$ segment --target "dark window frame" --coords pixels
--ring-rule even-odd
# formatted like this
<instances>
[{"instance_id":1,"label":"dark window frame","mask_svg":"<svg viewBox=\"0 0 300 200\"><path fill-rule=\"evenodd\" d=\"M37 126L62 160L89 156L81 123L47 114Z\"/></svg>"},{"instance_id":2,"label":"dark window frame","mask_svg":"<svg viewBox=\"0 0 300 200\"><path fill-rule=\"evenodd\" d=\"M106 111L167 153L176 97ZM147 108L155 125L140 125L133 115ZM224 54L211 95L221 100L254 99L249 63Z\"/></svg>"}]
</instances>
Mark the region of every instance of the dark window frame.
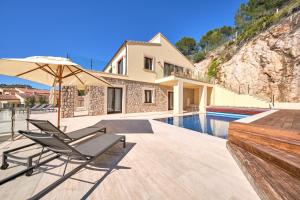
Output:
<instances>
[{"instance_id":1,"label":"dark window frame","mask_svg":"<svg viewBox=\"0 0 300 200\"><path fill-rule=\"evenodd\" d=\"M122 57L117 63L117 73L120 74L124 74L123 68L124 62L123 64L124 61ZM122 63L121 67L120 64L120 63ZM120 73L121 72L123 73Z\"/></svg>"},{"instance_id":2,"label":"dark window frame","mask_svg":"<svg viewBox=\"0 0 300 200\"><path fill-rule=\"evenodd\" d=\"M153 103L153 90L146 90L148 89L144 90L144 103ZM149 98L146 96L149 95Z\"/></svg>"},{"instance_id":3,"label":"dark window frame","mask_svg":"<svg viewBox=\"0 0 300 200\"><path fill-rule=\"evenodd\" d=\"M154 71L153 61L154 59L150 57L145 56L144 59L144 68L145 70ZM150 60L150 66L146 66L146 64L148 64L147 60ZM149 67L151 68L148 68Z\"/></svg>"}]
</instances>

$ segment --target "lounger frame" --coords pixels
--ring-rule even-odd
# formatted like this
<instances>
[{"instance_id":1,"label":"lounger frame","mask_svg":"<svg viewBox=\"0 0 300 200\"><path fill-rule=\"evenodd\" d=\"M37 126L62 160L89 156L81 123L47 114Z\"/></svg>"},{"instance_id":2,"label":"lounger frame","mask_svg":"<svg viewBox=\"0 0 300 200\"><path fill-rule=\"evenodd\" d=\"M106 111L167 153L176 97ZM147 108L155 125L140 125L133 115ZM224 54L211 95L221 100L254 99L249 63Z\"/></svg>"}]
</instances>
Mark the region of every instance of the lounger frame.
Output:
<instances>
[{"instance_id":1,"label":"lounger frame","mask_svg":"<svg viewBox=\"0 0 300 200\"><path fill-rule=\"evenodd\" d=\"M9 167L9 163L13 163L21 165L26 166L26 170L22 170L22 173L18 173L17 172L18 176L25 174L27 176L31 176L33 172L35 167L36 167L40 164L38 163L34 164L33 162L35 158L39 157L41 153L38 153L31 155L27 157L24 157L13 155L13 152L19 151L19 150L28 148L37 144L38 143L32 143L25 145L12 149L3 152L2 155L2 164L0 168L1 170L5 170ZM31 123L34 122L41 122L48 123L52 128L56 128L57 133L55 135L62 138L66 141L69 142L73 142L84 138L97 133L106 133L106 128L100 128L81 137L76 138L72 138L67 135L50 122L47 120L37 120L27 119L27 121ZM13 179L8 177L8 178L1 180L0 181L0 185L1 185ZM54 134L52 133L46 131L48 130L40 129L42 133L50 134ZM43 153L44 154L50 151L49 150L45 150ZM15 175L10 176L15 178ZM41 127L36 127L39 128ZM20 161L17 160L22 160Z\"/></svg>"}]
</instances>

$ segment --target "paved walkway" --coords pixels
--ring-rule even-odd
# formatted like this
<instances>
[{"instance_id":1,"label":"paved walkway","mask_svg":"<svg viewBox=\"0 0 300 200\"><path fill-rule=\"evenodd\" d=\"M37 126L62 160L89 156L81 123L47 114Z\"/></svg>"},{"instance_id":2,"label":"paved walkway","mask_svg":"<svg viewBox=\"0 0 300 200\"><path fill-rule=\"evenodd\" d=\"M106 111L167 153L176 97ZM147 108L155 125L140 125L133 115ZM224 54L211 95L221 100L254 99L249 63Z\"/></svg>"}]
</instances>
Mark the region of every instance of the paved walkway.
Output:
<instances>
[{"instance_id":1,"label":"paved walkway","mask_svg":"<svg viewBox=\"0 0 300 200\"><path fill-rule=\"evenodd\" d=\"M135 121L134 126L129 126L129 122L111 121L104 122L110 131L126 135L128 143L126 150L122 149L122 144L118 144L101 157L91 166L82 170L47 195L44 199L78 199L85 197L92 199L181 199L214 199L231 199L255 200L259 198L226 148L226 140L210 136L160 122L150 119L157 117L162 117L166 114L149 113L143 114L97 116L87 116L63 119L62 123L67 126L67 132L95 124L103 119L108 120L121 119L126 120L147 119L140 121ZM0 195L2 199L24 199L39 191L62 175L64 160L56 160L43 167L43 171L30 177L21 177L5 185L0 187ZM23 139L12 143L7 142L0 144L1 151L29 141ZM45 118L55 123L56 115L50 113L34 116L39 119ZM0 178L20 168L16 167L9 170L0 172ZM68 171L75 167L79 163L68 164Z\"/></svg>"}]
</instances>

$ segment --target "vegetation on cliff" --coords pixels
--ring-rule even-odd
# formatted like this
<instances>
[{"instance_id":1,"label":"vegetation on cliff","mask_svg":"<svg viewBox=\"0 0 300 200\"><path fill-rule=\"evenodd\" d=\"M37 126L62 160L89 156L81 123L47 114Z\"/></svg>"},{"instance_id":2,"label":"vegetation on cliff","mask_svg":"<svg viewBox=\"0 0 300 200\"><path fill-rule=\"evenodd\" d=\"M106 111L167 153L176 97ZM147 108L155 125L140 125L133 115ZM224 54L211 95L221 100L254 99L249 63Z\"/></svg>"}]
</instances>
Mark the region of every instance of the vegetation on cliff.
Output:
<instances>
[{"instance_id":1,"label":"vegetation on cliff","mask_svg":"<svg viewBox=\"0 0 300 200\"><path fill-rule=\"evenodd\" d=\"M275 23L279 21L279 20L300 8L300 0L250 0L246 3L241 5L235 15L235 27L225 26L211 30L202 36L198 42L194 39L189 37L185 37L180 40L176 43L177 48L185 55L190 59L196 63L204 59L208 52L213 50L225 44L225 47L233 46L238 47L261 32L265 30ZM225 56L218 59L225 61L229 59L228 53L224 52L223 55Z\"/></svg>"}]
</instances>

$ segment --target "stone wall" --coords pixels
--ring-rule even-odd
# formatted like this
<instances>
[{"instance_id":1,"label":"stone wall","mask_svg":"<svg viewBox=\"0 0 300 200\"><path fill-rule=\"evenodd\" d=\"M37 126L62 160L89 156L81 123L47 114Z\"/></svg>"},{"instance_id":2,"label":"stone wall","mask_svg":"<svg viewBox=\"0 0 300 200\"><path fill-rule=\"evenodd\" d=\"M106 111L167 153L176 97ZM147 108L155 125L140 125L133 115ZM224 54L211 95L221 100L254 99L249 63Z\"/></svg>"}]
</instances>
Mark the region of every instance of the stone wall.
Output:
<instances>
[{"instance_id":1,"label":"stone wall","mask_svg":"<svg viewBox=\"0 0 300 200\"><path fill-rule=\"evenodd\" d=\"M62 87L61 100L61 117L64 118L74 117L75 105L75 99L77 95L77 88L74 86L64 86Z\"/></svg>"},{"instance_id":2,"label":"stone wall","mask_svg":"<svg viewBox=\"0 0 300 200\"><path fill-rule=\"evenodd\" d=\"M105 96L104 87L100 86L87 86L86 89L87 93L86 96L87 103L88 115L94 116L95 115L101 115L106 113L105 110L106 109L105 106L104 100Z\"/></svg>"},{"instance_id":3,"label":"stone wall","mask_svg":"<svg viewBox=\"0 0 300 200\"><path fill-rule=\"evenodd\" d=\"M159 86L160 85L154 84L141 82L118 79L110 78L105 78L107 81L113 85L119 86L123 86L125 91L123 91L123 96L125 93L125 113L149 112L163 111L167 111L168 109L168 104L167 89ZM144 103L143 101L144 89L154 89L155 93L155 98L154 103L148 104L150 103Z\"/></svg>"}]
</instances>

